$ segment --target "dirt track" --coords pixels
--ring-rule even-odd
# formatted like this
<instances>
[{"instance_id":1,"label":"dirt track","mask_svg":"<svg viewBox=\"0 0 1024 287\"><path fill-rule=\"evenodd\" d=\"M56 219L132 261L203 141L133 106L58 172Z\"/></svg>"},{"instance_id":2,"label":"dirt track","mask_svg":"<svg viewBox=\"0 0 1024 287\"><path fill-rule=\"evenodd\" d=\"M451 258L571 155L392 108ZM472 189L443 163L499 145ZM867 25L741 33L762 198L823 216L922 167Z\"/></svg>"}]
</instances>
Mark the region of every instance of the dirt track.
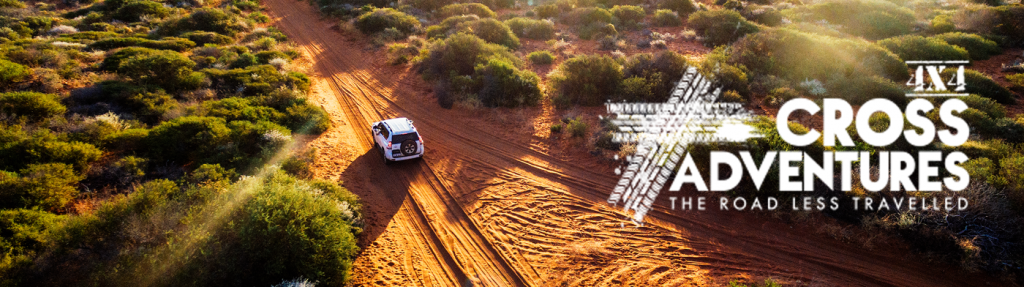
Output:
<instances>
[{"instance_id":1,"label":"dirt track","mask_svg":"<svg viewBox=\"0 0 1024 287\"><path fill-rule=\"evenodd\" d=\"M868 252L859 247L817 235L810 231L746 213L701 212L680 213L661 206L650 213L645 227L633 227L621 212L604 203L616 180L610 166L545 138L546 126L532 119L552 117L555 111L539 108L521 112L442 110L429 95L427 85L406 67L383 66L380 52L363 50L364 43L348 41L331 22L325 21L305 2L293 0L267 0L270 15L303 53L315 83L313 100L327 109L336 127L311 143L320 150L316 169L319 177L340 180L363 198L367 224L360 246L364 249L354 266L353 285L448 286L473 281L487 286L608 285L722 285L735 278L771 276L786 283L859 286L892 285L902 286L979 285L992 280L958 272L955 268L926 265L905 250ZM428 147L426 160L385 166L371 147L367 123L396 116L413 118Z\"/></svg>"}]
</instances>

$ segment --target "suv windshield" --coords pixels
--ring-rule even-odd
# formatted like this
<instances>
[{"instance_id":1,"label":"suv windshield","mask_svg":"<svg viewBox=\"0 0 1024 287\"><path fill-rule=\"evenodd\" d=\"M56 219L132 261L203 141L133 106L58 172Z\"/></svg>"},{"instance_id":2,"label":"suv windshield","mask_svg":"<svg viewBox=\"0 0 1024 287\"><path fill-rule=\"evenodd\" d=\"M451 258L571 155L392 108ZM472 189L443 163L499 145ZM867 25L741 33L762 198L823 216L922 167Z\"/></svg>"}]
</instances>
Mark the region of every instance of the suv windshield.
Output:
<instances>
[{"instance_id":1,"label":"suv windshield","mask_svg":"<svg viewBox=\"0 0 1024 287\"><path fill-rule=\"evenodd\" d=\"M402 134L398 134L393 136L392 141L394 143L401 143L405 141L406 140L410 139L415 141L418 140L418 135L415 131L410 133Z\"/></svg>"}]
</instances>

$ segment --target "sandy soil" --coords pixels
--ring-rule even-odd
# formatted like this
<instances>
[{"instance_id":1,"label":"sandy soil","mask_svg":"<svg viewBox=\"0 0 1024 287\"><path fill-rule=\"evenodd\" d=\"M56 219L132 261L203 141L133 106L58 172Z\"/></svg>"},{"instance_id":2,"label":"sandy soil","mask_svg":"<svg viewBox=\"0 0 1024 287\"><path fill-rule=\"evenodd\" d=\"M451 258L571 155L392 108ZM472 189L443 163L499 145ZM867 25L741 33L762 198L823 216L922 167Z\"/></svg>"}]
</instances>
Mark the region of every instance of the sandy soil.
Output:
<instances>
[{"instance_id":1,"label":"sandy soil","mask_svg":"<svg viewBox=\"0 0 1024 287\"><path fill-rule=\"evenodd\" d=\"M997 284L996 280L975 274L965 274L954 267L929 265L903 248L869 251L816 234L811 227L793 226L748 213L671 211L665 195L642 228L633 226L619 210L604 203L617 178L612 171L616 164L591 157L582 141L549 134L548 125L567 113L594 114L596 110L557 111L549 107L514 110L496 109L441 109L431 95L429 85L407 66L386 66L383 52L371 50L358 35L342 35L332 22L323 20L306 2L291 0L267 0L270 16L302 52L314 83L313 100L329 110L335 127L311 143L319 150L315 176L339 181L362 197L367 225L359 243L363 250L353 267L353 286L453 286L471 282L488 286L578 286L613 285L718 286L734 279L772 277L786 283L802 285L897 286ZM371 150L369 122L400 116L413 118L428 147L425 160L383 165L380 155Z\"/></svg>"}]
</instances>

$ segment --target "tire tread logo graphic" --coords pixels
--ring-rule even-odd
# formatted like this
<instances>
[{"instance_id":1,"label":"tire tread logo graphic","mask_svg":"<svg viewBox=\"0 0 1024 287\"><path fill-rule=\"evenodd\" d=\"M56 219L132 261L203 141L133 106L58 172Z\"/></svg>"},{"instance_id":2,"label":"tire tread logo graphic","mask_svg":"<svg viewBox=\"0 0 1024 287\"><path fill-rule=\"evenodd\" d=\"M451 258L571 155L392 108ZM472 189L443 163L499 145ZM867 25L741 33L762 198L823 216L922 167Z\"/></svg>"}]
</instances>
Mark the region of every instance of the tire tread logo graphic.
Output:
<instances>
[{"instance_id":1,"label":"tire tread logo graphic","mask_svg":"<svg viewBox=\"0 0 1024 287\"><path fill-rule=\"evenodd\" d=\"M612 140L621 143L636 142L636 154L626 158L626 168L616 168L616 173L621 177L607 201L615 207L621 202L624 212L633 212L631 219L634 224L642 225L644 217L652 208L657 197L685 155L688 144L702 142L742 142L748 138L759 136L752 133L753 128L743 123L750 120L752 114L739 103L715 103L721 93L721 87L712 89L713 83L697 72L696 68L690 66L672 91L667 103L607 103L609 113L616 116L611 120L619 129Z\"/></svg>"}]
</instances>

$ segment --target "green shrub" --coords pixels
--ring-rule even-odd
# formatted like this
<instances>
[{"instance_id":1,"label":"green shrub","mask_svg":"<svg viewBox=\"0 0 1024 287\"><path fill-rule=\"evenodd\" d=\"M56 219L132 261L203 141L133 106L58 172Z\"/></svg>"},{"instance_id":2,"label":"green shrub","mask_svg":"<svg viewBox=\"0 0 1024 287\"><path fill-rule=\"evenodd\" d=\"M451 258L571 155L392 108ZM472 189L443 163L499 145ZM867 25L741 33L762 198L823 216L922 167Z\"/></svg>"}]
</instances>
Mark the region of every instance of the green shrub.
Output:
<instances>
[{"instance_id":1,"label":"green shrub","mask_svg":"<svg viewBox=\"0 0 1024 287\"><path fill-rule=\"evenodd\" d=\"M544 50L542 51L537 51L533 52L528 55L528 59L534 64L541 65L546 65L551 64L555 61L555 56L549 51Z\"/></svg>"},{"instance_id":2,"label":"green shrub","mask_svg":"<svg viewBox=\"0 0 1024 287\"><path fill-rule=\"evenodd\" d=\"M267 121L276 122L285 116L271 107L259 106L251 106L248 99L236 97L231 97L213 101L207 101L201 104L206 115L222 118L228 121L243 120L255 122L260 121Z\"/></svg>"},{"instance_id":3,"label":"green shrub","mask_svg":"<svg viewBox=\"0 0 1024 287\"><path fill-rule=\"evenodd\" d=\"M404 33L411 33L420 28L420 22L414 17L390 8L384 8L380 9L375 9L371 12L359 16L355 22L355 26L364 33L369 34L373 34L381 32L388 28L394 28Z\"/></svg>"},{"instance_id":4,"label":"green shrub","mask_svg":"<svg viewBox=\"0 0 1024 287\"><path fill-rule=\"evenodd\" d=\"M543 19L547 19L557 17L561 11L556 5L552 4L547 4L545 5L540 5L535 7L534 10L538 18Z\"/></svg>"},{"instance_id":5,"label":"green shrub","mask_svg":"<svg viewBox=\"0 0 1024 287\"><path fill-rule=\"evenodd\" d=\"M112 18L123 21L130 22L134 22L139 21L142 16L147 15L160 18L166 17L169 13L169 9L164 7L163 4L157 2L145 0L130 0L125 2L113 13Z\"/></svg>"},{"instance_id":6,"label":"green shrub","mask_svg":"<svg viewBox=\"0 0 1024 287\"><path fill-rule=\"evenodd\" d=\"M706 55L703 63L701 63L700 70L708 79L721 86L723 91L733 90L744 96L749 95L747 70L744 65L735 66L728 63L729 56L725 47L719 47Z\"/></svg>"},{"instance_id":7,"label":"green shrub","mask_svg":"<svg viewBox=\"0 0 1024 287\"><path fill-rule=\"evenodd\" d=\"M1009 75L1005 77L1008 82L1010 83L1013 88L1020 89L1024 89L1024 74L1012 74L1014 75Z\"/></svg>"},{"instance_id":8,"label":"green shrub","mask_svg":"<svg viewBox=\"0 0 1024 287\"><path fill-rule=\"evenodd\" d=\"M603 56L586 55L572 58L564 61L555 69L554 73L548 76L549 86L556 97L565 97L570 103L588 106L594 106L602 104L607 100L618 93L623 77L622 67L611 57Z\"/></svg>"},{"instance_id":9,"label":"green shrub","mask_svg":"<svg viewBox=\"0 0 1024 287\"><path fill-rule=\"evenodd\" d=\"M980 72L974 70L966 69L964 73L966 93L974 94L997 101L1002 104L1013 104L1016 102L1015 97L1009 90L1003 87L987 76ZM956 69L947 69L940 74L945 79L949 79L955 77L956 73Z\"/></svg>"},{"instance_id":10,"label":"green shrub","mask_svg":"<svg viewBox=\"0 0 1024 287\"><path fill-rule=\"evenodd\" d=\"M690 0L660 0L657 6L660 9L666 9L671 10L677 13L681 16L688 16L697 10L695 4Z\"/></svg>"},{"instance_id":11,"label":"green shrub","mask_svg":"<svg viewBox=\"0 0 1024 287\"><path fill-rule=\"evenodd\" d=\"M15 115L37 121L64 114L67 108L62 104L61 105L59 96L52 94L48 94L33 92L10 92L6 93L0 93L0 113L11 115Z\"/></svg>"},{"instance_id":12,"label":"green shrub","mask_svg":"<svg viewBox=\"0 0 1024 287\"><path fill-rule=\"evenodd\" d=\"M617 41L618 32L614 25L609 23L605 23L597 22L585 26L578 29L577 33L580 38L587 40L597 38L609 37L611 41Z\"/></svg>"},{"instance_id":13,"label":"green shrub","mask_svg":"<svg viewBox=\"0 0 1024 287\"><path fill-rule=\"evenodd\" d=\"M165 113L177 107L178 103L172 96L166 93L163 89L146 86L138 86L131 83L109 81L100 83L102 91L118 104L130 110L134 116L143 121L149 123L155 123L160 121Z\"/></svg>"},{"instance_id":14,"label":"green shrub","mask_svg":"<svg viewBox=\"0 0 1024 287\"><path fill-rule=\"evenodd\" d=\"M199 31L192 31L194 32L183 33L180 37L189 39L189 40L194 42L196 45L201 46L208 44L221 45L225 45L233 43L234 39L230 37L213 32Z\"/></svg>"},{"instance_id":15,"label":"green shrub","mask_svg":"<svg viewBox=\"0 0 1024 287\"><path fill-rule=\"evenodd\" d=\"M194 184L213 182L234 181L238 176L234 169L227 169L218 164L202 164L187 177L187 181Z\"/></svg>"},{"instance_id":16,"label":"green shrub","mask_svg":"<svg viewBox=\"0 0 1024 287\"><path fill-rule=\"evenodd\" d=\"M317 149L315 148L309 148L304 151L294 154L281 163L281 169L289 174L298 178L307 179L311 178L313 175L312 167L311 166L314 162Z\"/></svg>"},{"instance_id":17,"label":"green shrub","mask_svg":"<svg viewBox=\"0 0 1024 287\"><path fill-rule=\"evenodd\" d=\"M476 67L476 74L482 79L482 88L479 93L478 97L483 104L490 107L499 106L505 107L534 106L538 104L541 97L541 91L539 87L539 77L531 71L522 71L518 69L510 62L498 59L491 59L485 64Z\"/></svg>"},{"instance_id":18,"label":"green shrub","mask_svg":"<svg viewBox=\"0 0 1024 287\"><path fill-rule=\"evenodd\" d=\"M161 161L176 161L182 164L198 161L203 162L208 158L212 158L219 152L219 148L230 141L231 130L227 127L224 119L213 117L203 117L187 116L173 119L162 123L151 130L145 140L149 157Z\"/></svg>"},{"instance_id":19,"label":"green shrub","mask_svg":"<svg viewBox=\"0 0 1024 287\"><path fill-rule=\"evenodd\" d=\"M0 59L0 88L10 86L14 83L20 82L24 80L31 74L29 69L22 65L9 61L5 59Z\"/></svg>"},{"instance_id":20,"label":"green shrub","mask_svg":"<svg viewBox=\"0 0 1024 287\"><path fill-rule=\"evenodd\" d=\"M953 32L934 36L934 38L941 39L949 44L961 47L967 50L970 56L971 60L985 60L992 56L1002 53L1002 49L993 41L978 35L959 32Z\"/></svg>"},{"instance_id":21,"label":"green shrub","mask_svg":"<svg viewBox=\"0 0 1024 287\"><path fill-rule=\"evenodd\" d=\"M107 149L111 150L120 151L134 150L140 147L144 140L148 135L149 131L147 129L137 128L130 128L106 136L101 138L102 146Z\"/></svg>"},{"instance_id":22,"label":"green shrub","mask_svg":"<svg viewBox=\"0 0 1024 287\"><path fill-rule=\"evenodd\" d=\"M915 35L907 35L881 40L876 43L898 55L902 59L906 61L913 60L966 60L970 59L968 52L963 48L951 45L938 38L927 38Z\"/></svg>"},{"instance_id":23,"label":"green shrub","mask_svg":"<svg viewBox=\"0 0 1024 287\"><path fill-rule=\"evenodd\" d=\"M443 38L444 36L461 33L472 34L486 41L505 46L514 49L519 47L519 38L514 34L510 28L498 20L493 18L480 18L475 15L461 15L447 18L439 25L427 28L427 37L432 38Z\"/></svg>"},{"instance_id":24,"label":"green shrub","mask_svg":"<svg viewBox=\"0 0 1024 287\"><path fill-rule=\"evenodd\" d=\"M302 102L301 104L297 104L286 109L286 126L297 133L317 135L324 132L331 127L330 117L325 110L321 107Z\"/></svg>"},{"instance_id":25,"label":"green shrub","mask_svg":"<svg viewBox=\"0 0 1024 287\"><path fill-rule=\"evenodd\" d=\"M491 58L510 59L514 64L517 58L504 47L499 45L489 43L472 34L459 33L432 44L426 57L422 62L421 69L432 77L442 77L449 76L452 72L456 75L472 75L475 71L475 65L486 63Z\"/></svg>"},{"instance_id":26,"label":"green shrub","mask_svg":"<svg viewBox=\"0 0 1024 287\"><path fill-rule=\"evenodd\" d=\"M930 23L930 32L937 34L948 33L952 32L956 30L955 24L953 22L951 17L945 14L941 14L934 17Z\"/></svg>"},{"instance_id":27,"label":"green shrub","mask_svg":"<svg viewBox=\"0 0 1024 287\"><path fill-rule=\"evenodd\" d=\"M863 36L869 39L882 39L901 35L909 33L915 22L915 18L912 10L884 0L852 0L850 1L836 1L824 2L803 6L793 9L793 15L806 15L803 20L816 22L824 19L829 24L842 25L844 31L856 35Z\"/></svg>"},{"instance_id":28,"label":"green shrub","mask_svg":"<svg viewBox=\"0 0 1024 287\"><path fill-rule=\"evenodd\" d=\"M644 20L646 14L643 8L639 6L631 6L627 5L625 6L615 5L610 11L614 17L618 19L621 23L627 27L635 27Z\"/></svg>"},{"instance_id":29,"label":"green shrub","mask_svg":"<svg viewBox=\"0 0 1024 287\"><path fill-rule=\"evenodd\" d=\"M170 50L182 52L192 48L196 46L196 43L187 39L172 37L168 37L158 41L141 38L127 37L129 38L110 38L97 41L89 45L89 48L94 49L106 50L134 46L165 50Z\"/></svg>"},{"instance_id":30,"label":"green shrub","mask_svg":"<svg viewBox=\"0 0 1024 287\"><path fill-rule=\"evenodd\" d=\"M30 164L19 172L20 177L16 179L0 179L0 185L4 185L4 206L18 208L38 208L50 211L56 211L62 209L78 195L76 184L85 177L78 175L71 166L61 163L49 163L45 164Z\"/></svg>"},{"instance_id":31,"label":"green shrub","mask_svg":"<svg viewBox=\"0 0 1024 287\"><path fill-rule=\"evenodd\" d=\"M190 90L198 88L204 80L203 74L191 70L196 64L179 53L167 51L158 51L151 54L129 57L120 62L116 70L117 74L139 84L146 85L156 85L168 90Z\"/></svg>"},{"instance_id":32,"label":"green shrub","mask_svg":"<svg viewBox=\"0 0 1024 287\"><path fill-rule=\"evenodd\" d=\"M243 68L237 68L229 70L211 69L206 69L202 71L208 75L213 83L213 88L223 95L237 93L240 89L243 95L252 96L270 93L278 89L283 88L290 90L294 89L305 92L308 92L310 84L310 79L303 74L294 72L283 73L277 70L274 66L268 65L254 65Z\"/></svg>"},{"instance_id":33,"label":"green shrub","mask_svg":"<svg viewBox=\"0 0 1024 287\"><path fill-rule=\"evenodd\" d=\"M1024 5L1005 5L992 8L999 16L999 24L997 24L993 32L1006 37L1008 42L1005 44L1018 45L1024 43Z\"/></svg>"},{"instance_id":34,"label":"green shrub","mask_svg":"<svg viewBox=\"0 0 1024 287\"><path fill-rule=\"evenodd\" d=\"M339 201L323 196L315 196L304 184L281 174L267 179L238 213L237 224L227 227L230 233L239 235L237 243L228 246L230 253L211 258L220 261L225 270L209 270L200 274L209 274L215 279L223 276L219 272L231 272L240 276L228 276L234 280L243 279L246 285L253 285L262 282L276 282L284 278L296 278L301 276L325 284L341 284L347 281L352 262L358 254L355 235L359 230L351 226L359 217L357 207L347 201ZM350 192L344 195L355 199Z\"/></svg>"},{"instance_id":35,"label":"green shrub","mask_svg":"<svg viewBox=\"0 0 1024 287\"><path fill-rule=\"evenodd\" d=\"M0 170L16 170L24 168L30 164L39 163L62 163L74 166L77 170L84 170L88 168L89 164L99 159L102 152L93 145L80 142L60 140L58 136L46 129L37 129L31 134L26 133L20 126L0 126Z\"/></svg>"},{"instance_id":36,"label":"green shrub","mask_svg":"<svg viewBox=\"0 0 1024 287\"><path fill-rule=\"evenodd\" d=\"M969 107L983 112L993 119L1003 118L1007 115L1004 106L991 99L972 94L968 96L958 98L966 103Z\"/></svg>"},{"instance_id":37,"label":"green shrub","mask_svg":"<svg viewBox=\"0 0 1024 287\"><path fill-rule=\"evenodd\" d=\"M768 95L765 99L765 103L770 106L777 107L792 99L798 98L800 97L800 93L793 89L788 87L779 87L781 88L776 88L770 91Z\"/></svg>"},{"instance_id":38,"label":"green shrub","mask_svg":"<svg viewBox=\"0 0 1024 287\"><path fill-rule=\"evenodd\" d=\"M748 34L757 32L759 29L756 24L751 23L741 16L738 12L730 10L713 10L709 11L700 11L690 15L688 21L689 25L699 34L703 37L706 45L713 47L728 44Z\"/></svg>"},{"instance_id":39,"label":"green shrub","mask_svg":"<svg viewBox=\"0 0 1024 287\"><path fill-rule=\"evenodd\" d=\"M658 102L663 102L667 100L672 89L681 78L688 66L686 59L680 54L670 51L664 51L654 55L643 53L631 55L624 63L623 70L624 78L642 78L643 82L636 79L632 80L628 88L623 81L623 97L614 99L616 100Z\"/></svg>"},{"instance_id":40,"label":"green shrub","mask_svg":"<svg viewBox=\"0 0 1024 287\"><path fill-rule=\"evenodd\" d=\"M17 8L15 9L25 8L26 5L20 1L16 0L4 0L0 1L0 7L7 8Z\"/></svg>"},{"instance_id":41,"label":"green shrub","mask_svg":"<svg viewBox=\"0 0 1024 287\"><path fill-rule=\"evenodd\" d=\"M572 10L563 18L563 22L569 24L579 26L584 26L596 23L611 23L613 16L608 10L594 7L586 7L584 8L577 8Z\"/></svg>"},{"instance_id":42,"label":"green shrub","mask_svg":"<svg viewBox=\"0 0 1024 287\"><path fill-rule=\"evenodd\" d=\"M555 35L554 23L548 20L536 20L520 17L516 17L503 22L518 36L524 38L542 40L552 39Z\"/></svg>"},{"instance_id":43,"label":"green shrub","mask_svg":"<svg viewBox=\"0 0 1024 287\"><path fill-rule=\"evenodd\" d=\"M569 122L567 126L569 132L572 137L579 137L577 138L585 137L588 129L587 123L583 121L579 116Z\"/></svg>"},{"instance_id":44,"label":"green shrub","mask_svg":"<svg viewBox=\"0 0 1024 287\"><path fill-rule=\"evenodd\" d=\"M435 16L437 19L442 19L454 16L465 15L476 15L482 18L492 18L498 15L485 5L478 3L461 3L459 4L453 4L447 5L439 9Z\"/></svg>"},{"instance_id":45,"label":"green shrub","mask_svg":"<svg viewBox=\"0 0 1024 287\"><path fill-rule=\"evenodd\" d=\"M192 31L204 31L213 32L229 36L233 36L239 32L245 30L244 26L232 16L220 10L212 8L200 8L195 10L189 15L177 20L167 20L157 31L164 35L177 35Z\"/></svg>"},{"instance_id":46,"label":"green shrub","mask_svg":"<svg viewBox=\"0 0 1024 287\"><path fill-rule=\"evenodd\" d=\"M826 86L828 87L828 95L831 97L846 99L850 104L858 105L875 98L886 98L901 106L908 102L904 88L905 87L886 79L875 76L854 76L850 77L837 77L831 78Z\"/></svg>"},{"instance_id":47,"label":"green shrub","mask_svg":"<svg viewBox=\"0 0 1024 287\"><path fill-rule=\"evenodd\" d=\"M555 133L561 133L563 128L563 125L559 123L555 123L557 124L552 124L549 129L550 129L550 132L554 134Z\"/></svg>"},{"instance_id":48,"label":"green shrub","mask_svg":"<svg viewBox=\"0 0 1024 287\"><path fill-rule=\"evenodd\" d=\"M803 81L809 79L827 80L839 76L870 76L875 75L896 81L902 81L909 78L908 68L904 62L894 54L883 48L865 41L834 38L820 35L808 34L787 29L771 29L752 34L738 41L732 46L729 63L744 66L756 75L772 75L792 81Z\"/></svg>"},{"instance_id":49,"label":"green shrub","mask_svg":"<svg viewBox=\"0 0 1024 287\"><path fill-rule=\"evenodd\" d=\"M678 26L682 25L682 21L677 13L671 10L665 9L660 9L655 12L653 20L656 26L663 27Z\"/></svg>"},{"instance_id":50,"label":"green shrub","mask_svg":"<svg viewBox=\"0 0 1024 287\"><path fill-rule=\"evenodd\" d=\"M473 33L478 37L489 42L501 45L513 49L518 48L520 44L519 40L509 27L496 19L488 18L466 23L471 25Z\"/></svg>"}]
</instances>

